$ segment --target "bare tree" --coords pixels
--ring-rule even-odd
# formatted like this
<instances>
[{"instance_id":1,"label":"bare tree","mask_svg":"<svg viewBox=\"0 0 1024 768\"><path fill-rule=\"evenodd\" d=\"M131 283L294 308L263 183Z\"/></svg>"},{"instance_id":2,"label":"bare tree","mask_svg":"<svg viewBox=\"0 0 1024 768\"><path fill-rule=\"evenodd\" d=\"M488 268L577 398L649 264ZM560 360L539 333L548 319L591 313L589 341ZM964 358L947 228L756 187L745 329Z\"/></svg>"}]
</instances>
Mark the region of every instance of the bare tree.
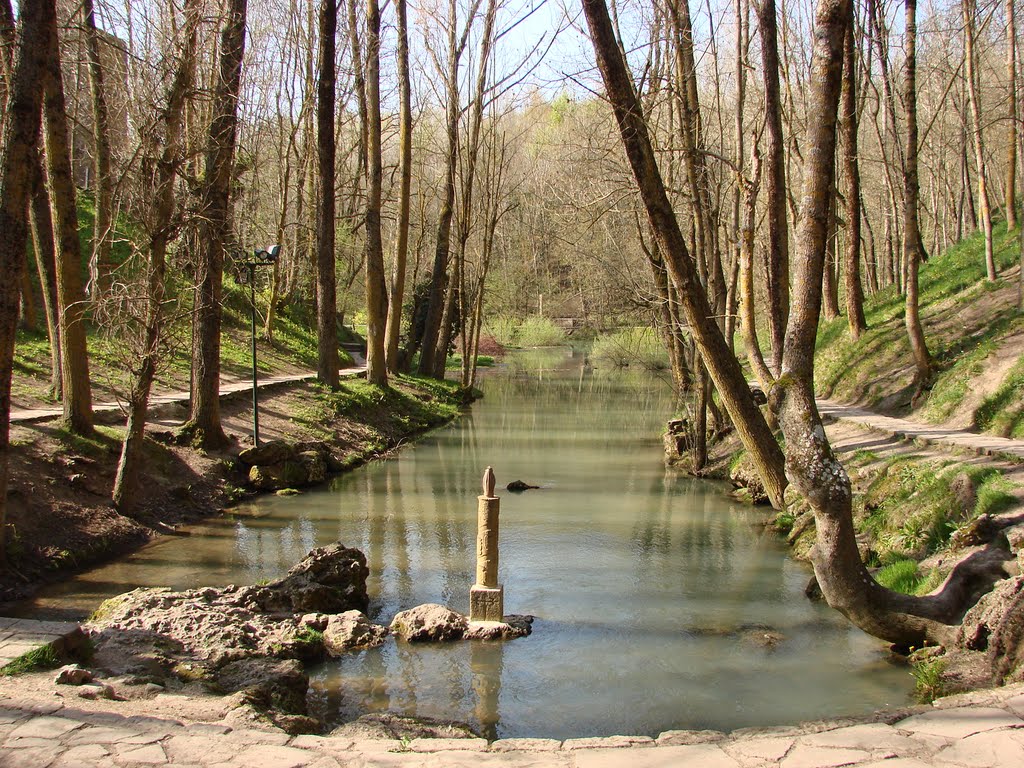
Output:
<instances>
[{"instance_id":1,"label":"bare tree","mask_svg":"<svg viewBox=\"0 0 1024 768\"><path fill-rule=\"evenodd\" d=\"M365 251L366 273L366 297L368 328L367 335L367 381L378 386L387 386L388 380L385 353L385 334L388 311L387 306L388 298L385 278L381 224L382 170L380 74L380 13L377 0L367 0L367 55L366 78L368 178L366 212L366 238Z\"/></svg>"},{"instance_id":2,"label":"bare tree","mask_svg":"<svg viewBox=\"0 0 1024 768\"><path fill-rule=\"evenodd\" d=\"M316 289L318 345L318 379L327 386L334 388L338 387L337 303L335 253L336 224L335 219L335 163L336 151L334 121L335 114L337 0L321 0L319 21L320 37L319 76L317 94L317 131L318 189L316 253Z\"/></svg>"},{"instance_id":3,"label":"bare tree","mask_svg":"<svg viewBox=\"0 0 1024 768\"><path fill-rule=\"evenodd\" d=\"M995 280L997 276L994 257L993 229L991 209L986 176L987 172L981 120L981 105L979 104L976 42L975 37L976 5L975 0L962 0L962 13L964 25L964 50L968 100L971 114L971 128L978 181L978 203L985 243L985 261L988 280Z\"/></svg>"},{"instance_id":4,"label":"bare tree","mask_svg":"<svg viewBox=\"0 0 1024 768\"><path fill-rule=\"evenodd\" d=\"M0 230L5 234L0 239L0 272L8 278L0 281L0 564L7 563L7 537L6 504L9 476L11 389L20 282L17 278L24 269L28 228L26 213L31 193L32 155L38 142L41 124L42 74L50 30L56 32L56 15L55 0L23 0L19 9L21 39L11 68L0 152ZM0 0L6 11L11 11L9 0Z\"/></svg>"},{"instance_id":5,"label":"bare tree","mask_svg":"<svg viewBox=\"0 0 1024 768\"><path fill-rule=\"evenodd\" d=\"M204 178L201 195L201 216L197 260L197 284L193 314L193 345L190 418L183 430L206 448L215 448L228 443L221 424L219 402L223 275L225 249L232 240L230 206L238 119L237 114L246 27L247 0L226 0L226 14L221 33L219 63L212 104L212 118L209 126Z\"/></svg>"}]
</instances>

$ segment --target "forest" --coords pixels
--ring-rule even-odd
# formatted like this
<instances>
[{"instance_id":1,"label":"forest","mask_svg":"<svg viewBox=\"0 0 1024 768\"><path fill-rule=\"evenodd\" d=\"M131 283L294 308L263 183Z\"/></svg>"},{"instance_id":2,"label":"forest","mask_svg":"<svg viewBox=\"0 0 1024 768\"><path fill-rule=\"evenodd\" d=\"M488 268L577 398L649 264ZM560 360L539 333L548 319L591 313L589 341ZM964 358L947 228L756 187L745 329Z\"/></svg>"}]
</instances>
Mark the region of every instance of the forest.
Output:
<instances>
[{"instance_id":1,"label":"forest","mask_svg":"<svg viewBox=\"0 0 1024 768\"><path fill-rule=\"evenodd\" d=\"M892 290L899 296L914 371L911 401L928 396L936 370L920 314L919 267L979 230L987 281L1003 280L995 233L1018 232L1024 160L1015 2L893 3L877 0L580 3L459 0L391 3L321 0L33 0L0 0L3 119L0 164L0 557L3 544L14 351L34 333L49 340L52 395L72 433L93 431L90 361L99 344L114 345L123 360L126 422L112 503L128 514L145 472L142 446L152 388L177 348L189 360L190 414L182 431L195 446L214 450L227 442L218 413L224 298L252 279L263 345L271 346L283 321L315 328L317 377L327 387L338 386L340 336L354 326L365 332L367 382L383 389L402 371L443 380L450 352L460 353L459 385L473 386L479 346L525 324L562 325L595 336L646 328L659 339L676 392L692 417L694 470L700 472L712 437L731 423L750 455L774 507L792 484L813 508L819 539L811 560L826 600L867 632L905 646L950 639L971 595L1002 566L983 557L964 561L932 596L912 597L880 587L860 560L852 527L850 479L828 444L815 403L814 355L819 323L843 317L852 340L866 332L865 297ZM763 410L751 397L749 378L767 395Z\"/></svg>"}]
</instances>

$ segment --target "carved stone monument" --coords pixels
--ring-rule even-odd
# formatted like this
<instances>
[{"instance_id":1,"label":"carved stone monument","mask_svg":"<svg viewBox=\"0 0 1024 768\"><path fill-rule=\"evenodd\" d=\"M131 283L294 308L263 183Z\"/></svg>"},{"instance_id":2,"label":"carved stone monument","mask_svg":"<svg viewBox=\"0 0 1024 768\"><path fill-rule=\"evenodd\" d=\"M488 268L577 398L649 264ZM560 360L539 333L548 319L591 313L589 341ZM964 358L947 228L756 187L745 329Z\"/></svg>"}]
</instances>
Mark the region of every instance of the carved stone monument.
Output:
<instances>
[{"instance_id":1,"label":"carved stone monument","mask_svg":"<svg viewBox=\"0 0 1024 768\"><path fill-rule=\"evenodd\" d=\"M503 587L497 583L499 559L498 543L499 539L499 520L500 500L494 496L495 486L495 477L491 467L487 467L483 476L483 495L478 497L478 519L476 582L470 589L470 622L503 622Z\"/></svg>"}]
</instances>

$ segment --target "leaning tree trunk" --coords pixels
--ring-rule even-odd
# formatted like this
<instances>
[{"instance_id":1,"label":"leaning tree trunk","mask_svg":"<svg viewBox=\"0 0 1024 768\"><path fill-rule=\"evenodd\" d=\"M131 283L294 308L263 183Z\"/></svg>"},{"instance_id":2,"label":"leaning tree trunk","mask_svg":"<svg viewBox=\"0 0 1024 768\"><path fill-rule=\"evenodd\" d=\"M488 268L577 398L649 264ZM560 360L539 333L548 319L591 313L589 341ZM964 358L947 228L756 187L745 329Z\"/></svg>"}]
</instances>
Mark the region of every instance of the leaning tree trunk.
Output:
<instances>
[{"instance_id":1,"label":"leaning tree trunk","mask_svg":"<svg viewBox=\"0 0 1024 768\"><path fill-rule=\"evenodd\" d=\"M1017 225L1016 197L1017 159L1017 137L1020 129L1017 123L1018 118L1017 99L1017 81L1015 0L1006 0L1007 46L1007 60L1009 103L1005 188L1006 213L1007 229L1014 229Z\"/></svg>"},{"instance_id":2,"label":"leaning tree trunk","mask_svg":"<svg viewBox=\"0 0 1024 768\"><path fill-rule=\"evenodd\" d=\"M55 400L62 400L61 352L56 267L56 255L52 219L45 182L45 175L41 153L33 150L30 170L32 188L29 212L33 246L42 293L50 345L51 375L50 397Z\"/></svg>"},{"instance_id":3,"label":"leaning tree trunk","mask_svg":"<svg viewBox=\"0 0 1024 768\"><path fill-rule=\"evenodd\" d=\"M782 452L752 398L742 370L717 325L664 186L643 114L616 39L604 0L584 0L583 4L598 64L616 120L622 142L652 228L672 278L679 291L679 300L699 352L760 475L773 505L781 509L786 484Z\"/></svg>"},{"instance_id":4,"label":"leaning tree trunk","mask_svg":"<svg viewBox=\"0 0 1024 768\"><path fill-rule=\"evenodd\" d=\"M201 204L202 208L197 259L198 276L193 315L193 364L190 419L185 428L205 448L218 448L228 443L221 424L219 403L223 273L225 247L231 239L230 211L234 158L238 122L237 113L246 28L247 0L229 0L227 17L221 34L218 78L213 98Z\"/></svg>"},{"instance_id":5,"label":"leaning tree trunk","mask_svg":"<svg viewBox=\"0 0 1024 768\"><path fill-rule=\"evenodd\" d=\"M990 582L1000 570L999 563L981 558L959 564L939 593L917 598L890 591L876 583L859 557L853 522L850 479L830 447L816 406L813 389L814 348L821 302L821 285L827 233L827 209L834 176L835 132L842 64L843 37L850 18L850 0L819 0L813 57L804 184L801 199L793 309L788 326L782 376L771 395L778 400L780 422L787 446L786 474L811 506L815 519L817 538L811 553L815 574L827 602L866 632L901 645L919 645L926 641L942 643L951 641L977 578Z\"/></svg>"},{"instance_id":6,"label":"leaning tree trunk","mask_svg":"<svg viewBox=\"0 0 1024 768\"><path fill-rule=\"evenodd\" d=\"M43 76L44 100L45 153L47 161L47 177L57 256L57 279L59 336L61 349L63 420L74 433L89 435L93 430L91 387L90 383L81 270L81 246L78 234L76 191L72 176L68 121L61 69L58 34L55 26L46 33L46 63Z\"/></svg>"},{"instance_id":7,"label":"leaning tree trunk","mask_svg":"<svg viewBox=\"0 0 1024 768\"><path fill-rule=\"evenodd\" d=\"M157 371L163 327L163 300L165 295L166 255L173 231L173 218L175 207L175 184L180 160L186 101L193 84L197 41L197 30L200 18L200 0L187 0L184 11L185 21L182 32L184 44L163 111L162 128L163 148L151 147L154 154L159 150L159 157L152 158L154 169L152 209L148 218L149 242L145 321L142 330L141 360L128 399L128 418L112 494L112 503L123 514L131 514L138 504L146 421L150 394Z\"/></svg>"},{"instance_id":8,"label":"leaning tree trunk","mask_svg":"<svg viewBox=\"0 0 1024 768\"><path fill-rule=\"evenodd\" d=\"M0 565L7 561L7 539L6 503L9 482L11 387L20 283L17 278L25 268L28 227L26 213L31 193L31 167L41 125L42 75L49 31L56 31L56 10L54 0L28 0L20 6L21 41L12 69L0 151L0 249L0 273L6 277L0 281Z\"/></svg>"}]
</instances>

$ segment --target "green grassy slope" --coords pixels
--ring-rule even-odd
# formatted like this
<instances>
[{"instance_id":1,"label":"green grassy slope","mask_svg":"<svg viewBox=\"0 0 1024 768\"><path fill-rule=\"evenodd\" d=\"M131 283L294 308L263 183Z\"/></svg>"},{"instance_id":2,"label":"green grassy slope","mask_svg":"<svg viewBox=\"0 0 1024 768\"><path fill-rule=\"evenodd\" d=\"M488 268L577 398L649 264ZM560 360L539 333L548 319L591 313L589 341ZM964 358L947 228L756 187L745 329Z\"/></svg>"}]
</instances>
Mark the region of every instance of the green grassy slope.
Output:
<instances>
[{"instance_id":1,"label":"green grassy slope","mask_svg":"<svg viewBox=\"0 0 1024 768\"><path fill-rule=\"evenodd\" d=\"M1024 316L1016 309L1018 248L1017 232L1007 233L1004 225L998 225L995 234L997 267L1001 278L994 282L985 280L983 236L976 234L923 264L920 275L922 318L928 345L935 361L936 377L930 390L911 408L913 365L905 328L903 297L892 286L868 298L865 306L869 329L858 341L851 340L845 317L820 325L816 361L817 394L845 402L857 402L884 412L912 416L934 423L949 423L1005 436L1024 437Z\"/></svg>"}]
</instances>

